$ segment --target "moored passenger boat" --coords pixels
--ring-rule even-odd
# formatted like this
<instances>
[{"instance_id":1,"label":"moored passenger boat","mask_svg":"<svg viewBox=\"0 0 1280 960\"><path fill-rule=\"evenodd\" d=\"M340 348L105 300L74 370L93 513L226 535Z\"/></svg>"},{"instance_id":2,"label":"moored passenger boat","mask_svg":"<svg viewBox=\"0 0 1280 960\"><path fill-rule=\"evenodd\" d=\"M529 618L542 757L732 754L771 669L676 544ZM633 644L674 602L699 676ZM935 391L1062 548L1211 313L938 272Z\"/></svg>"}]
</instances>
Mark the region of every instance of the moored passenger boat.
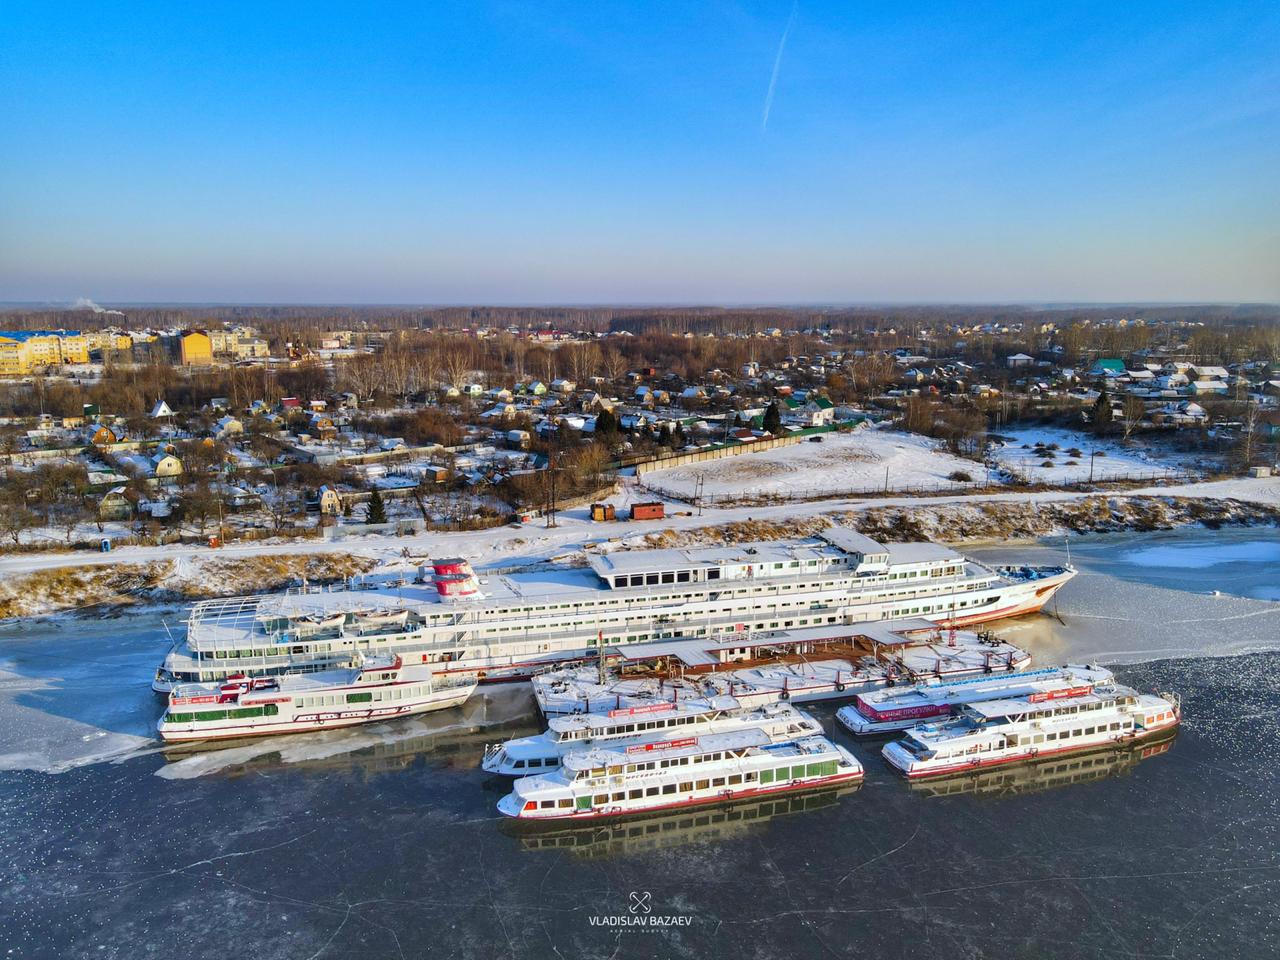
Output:
<instances>
[{"instance_id":1,"label":"moored passenger boat","mask_svg":"<svg viewBox=\"0 0 1280 960\"><path fill-rule=\"evenodd\" d=\"M1111 671L1095 666L1069 665L1042 669L980 676L961 680L932 680L905 687L890 687L859 694L851 704L837 711L836 717L845 728L856 736L869 736L905 730L923 721L934 721L956 715L965 704L1055 691L1087 683L1098 684L1111 682Z\"/></svg>"},{"instance_id":2,"label":"moored passenger boat","mask_svg":"<svg viewBox=\"0 0 1280 960\"><path fill-rule=\"evenodd\" d=\"M819 735L778 742L757 728L620 747L596 747L566 754L557 772L517 779L510 794L497 803L502 815L532 822L558 822L627 816L680 807L720 803L860 781L864 771L850 752Z\"/></svg>"},{"instance_id":3,"label":"moored passenger boat","mask_svg":"<svg viewBox=\"0 0 1280 960\"><path fill-rule=\"evenodd\" d=\"M408 665L430 664L437 673L477 674L485 682L525 679L545 669L594 656L602 644L617 649L680 637L725 640L773 631L835 628L915 617L951 629L1039 611L1075 573L1070 567L992 568L936 544L880 542L835 526L814 537L710 547L600 552L583 567L477 573L461 558L436 559L412 577L400 572L362 577L333 588L305 585L282 594L201 601L189 613L186 634L165 657L152 684L161 694L183 682L216 682L241 673L251 676L304 673L342 667L355 651L399 654Z\"/></svg>"},{"instance_id":4,"label":"moored passenger boat","mask_svg":"<svg viewBox=\"0 0 1280 960\"><path fill-rule=\"evenodd\" d=\"M315 672L304 676L258 677L232 677L219 684L181 684L170 693L167 709L156 724L161 738L170 742L219 740L347 727L447 708L463 703L475 688L476 679L438 677L427 667L403 665L398 656L359 657L354 668Z\"/></svg>"},{"instance_id":5,"label":"moored passenger boat","mask_svg":"<svg viewBox=\"0 0 1280 960\"><path fill-rule=\"evenodd\" d=\"M922 723L911 729L903 739L887 744L881 752L888 762L910 778L950 775L1078 751L1125 745L1171 730L1180 723L1180 705L1176 694L1141 694L1125 686L1082 684L1075 687L965 705L957 718L941 723Z\"/></svg>"},{"instance_id":6,"label":"moored passenger boat","mask_svg":"<svg viewBox=\"0 0 1280 960\"><path fill-rule=\"evenodd\" d=\"M669 740L674 737L697 737L751 727L759 728L771 737L797 737L822 733L823 728L815 719L787 704L777 702L748 709L732 697L716 697L704 701L669 702L619 709L600 714L552 717L547 731L539 735L517 738L486 748L482 766L488 772L512 776L521 776L549 772L558 767L564 754L594 746L629 746L654 740Z\"/></svg>"}]
</instances>

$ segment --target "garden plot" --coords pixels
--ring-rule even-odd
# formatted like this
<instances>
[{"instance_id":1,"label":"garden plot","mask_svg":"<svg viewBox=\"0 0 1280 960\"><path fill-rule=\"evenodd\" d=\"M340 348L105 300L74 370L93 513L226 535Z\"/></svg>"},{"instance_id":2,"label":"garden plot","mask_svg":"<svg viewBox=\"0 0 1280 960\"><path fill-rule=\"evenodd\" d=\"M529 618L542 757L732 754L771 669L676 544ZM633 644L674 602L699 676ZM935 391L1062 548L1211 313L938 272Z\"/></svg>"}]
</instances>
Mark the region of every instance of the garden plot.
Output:
<instances>
[{"instance_id":1,"label":"garden plot","mask_svg":"<svg viewBox=\"0 0 1280 960\"><path fill-rule=\"evenodd\" d=\"M693 496L700 474L704 479L702 494L709 499L722 502L736 498L805 498L895 490L959 490L961 485L949 479L954 474L966 474L975 481L985 480L984 466L947 453L938 442L915 434L868 428L848 433L823 434L821 443L803 441L791 445L647 473L644 478L645 485L678 496Z\"/></svg>"},{"instance_id":2,"label":"garden plot","mask_svg":"<svg viewBox=\"0 0 1280 960\"><path fill-rule=\"evenodd\" d=\"M1166 475L1196 472L1193 461L1187 457L1165 453L1148 446L1141 441L1133 441L1129 446L1115 439L1099 439L1081 432L1054 428L999 430L1000 437L1008 438L1004 444L993 447L991 456L1002 468L1032 483L1055 485L1087 481L1091 478L1096 481L1117 479L1154 480Z\"/></svg>"}]
</instances>

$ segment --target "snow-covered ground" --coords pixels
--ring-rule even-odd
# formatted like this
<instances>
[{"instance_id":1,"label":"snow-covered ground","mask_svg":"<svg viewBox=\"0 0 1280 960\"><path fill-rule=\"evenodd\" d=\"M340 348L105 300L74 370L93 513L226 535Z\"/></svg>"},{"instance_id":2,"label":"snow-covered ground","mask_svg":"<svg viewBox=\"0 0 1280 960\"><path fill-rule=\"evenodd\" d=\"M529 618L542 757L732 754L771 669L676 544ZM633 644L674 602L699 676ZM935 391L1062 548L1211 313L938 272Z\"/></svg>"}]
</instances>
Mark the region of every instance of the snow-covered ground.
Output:
<instances>
[{"instance_id":1,"label":"snow-covered ground","mask_svg":"<svg viewBox=\"0 0 1280 960\"><path fill-rule=\"evenodd\" d=\"M914 434L865 427L851 432L823 434L821 443L806 442L648 473L643 479L648 486L682 495L694 495L700 474L704 479L703 495L712 502L740 497L766 498L780 496L800 499L834 494L921 489L932 490L960 489L949 477L959 471L980 482L986 478L983 466L948 453L938 441Z\"/></svg>"},{"instance_id":2,"label":"snow-covered ground","mask_svg":"<svg viewBox=\"0 0 1280 960\"><path fill-rule=\"evenodd\" d=\"M999 430L1000 436L1009 438L1007 443L993 450L992 456L1003 468L1031 482L1052 485L1085 481L1132 478L1151 479L1167 473L1201 473L1193 457L1154 450L1140 440L1127 445L1112 439L1099 439L1081 432L1047 427ZM1045 447L1037 450L1036 443L1043 443Z\"/></svg>"},{"instance_id":3,"label":"snow-covered ground","mask_svg":"<svg viewBox=\"0 0 1280 960\"><path fill-rule=\"evenodd\" d=\"M910 507L920 502L916 497L900 497L842 498L808 502L730 507L709 507L701 512L677 501L667 502L667 516L660 520L596 523L589 520L589 508L584 506L560 512L557 527L547 528L541 520L522 525L452 533L431 532L405 537L372 535L335 541L274 539L229 544L215 551L199 544L123 547L106 554L80 551L0 555L0 576L64 567L166 561L184 558L231 558L340 552L390 560L408 552L417 557L452 555L468 556L476 566L504 565L550 559L581 549L584 544L641 543L646 535L668 530L681 531L749 520L780 521L886 507ZM1280 477L1261 479L1244 478L1129 490L1126 495L1234 499L1280 509ZM929 505L1002 503L1024 505L1079 500L1090 494L1072 491L1010 492L933 497ZM618 517L624 517L629 503L660 499L627 479L619 493L607 499L618 506Z\"/></svg>"}]
</instances>

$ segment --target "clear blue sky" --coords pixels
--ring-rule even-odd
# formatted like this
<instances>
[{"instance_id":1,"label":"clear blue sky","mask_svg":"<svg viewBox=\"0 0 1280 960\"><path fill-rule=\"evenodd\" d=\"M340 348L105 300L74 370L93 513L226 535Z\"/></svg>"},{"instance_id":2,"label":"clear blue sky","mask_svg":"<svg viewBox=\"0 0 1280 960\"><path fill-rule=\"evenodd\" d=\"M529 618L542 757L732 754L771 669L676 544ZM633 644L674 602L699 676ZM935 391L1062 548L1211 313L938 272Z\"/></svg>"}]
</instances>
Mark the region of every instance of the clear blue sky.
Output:
<instances>
[{"instance_id":1,"label":"clear blue sky","mask_svg":"<svg viewBox=\"0 0 1280 960\"><path fill-rule=\"evenodd\" d=\"M923 2L501 2L165 4L7 0L0 16L0 300L504 303L1083 300L1280 300L1280 2L935 3Z\"/></svg>"}]
</instances>

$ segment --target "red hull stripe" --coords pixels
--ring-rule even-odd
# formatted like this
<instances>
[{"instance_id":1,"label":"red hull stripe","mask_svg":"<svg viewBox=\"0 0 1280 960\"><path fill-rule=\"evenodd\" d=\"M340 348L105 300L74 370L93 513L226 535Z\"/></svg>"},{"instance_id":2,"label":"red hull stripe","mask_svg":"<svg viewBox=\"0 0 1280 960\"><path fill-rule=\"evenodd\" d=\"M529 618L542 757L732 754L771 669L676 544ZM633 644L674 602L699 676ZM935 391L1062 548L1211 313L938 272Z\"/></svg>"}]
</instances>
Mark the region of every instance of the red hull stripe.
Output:
<instances>
[{"instance_id":1,"label":"red hull stripe","mask_svg":"<svg viewBox=\"0 0 1280 960\"><path fill-rule=\"evenodd\" d=\"M315 732L342 727L411 717L431 710L410 710L373 716L364 716L348 719L332 719L319 724L312 724L293 730L267 730L257 729L246 732L235 732L217 733L212 731L207 735L185 735L180 737L162 738L166 743L193 742L223 739L240 739L258 736L294 733ZM302 722L297 720L278 720L267 723L255 724L255 728L271 726L289 726ZM447 709L447 707L432 704L432 708Z\"/></svg>"}]
</instances>

